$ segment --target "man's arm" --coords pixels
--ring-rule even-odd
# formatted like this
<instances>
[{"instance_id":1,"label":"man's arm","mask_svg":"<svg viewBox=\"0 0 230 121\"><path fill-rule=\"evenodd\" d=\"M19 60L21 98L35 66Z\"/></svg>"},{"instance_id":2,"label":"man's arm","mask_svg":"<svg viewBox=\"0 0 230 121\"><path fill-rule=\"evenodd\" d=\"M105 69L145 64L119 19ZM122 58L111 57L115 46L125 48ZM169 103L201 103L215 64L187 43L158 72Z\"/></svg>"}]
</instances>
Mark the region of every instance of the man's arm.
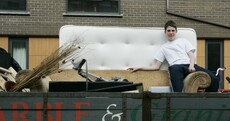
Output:
<instances>
[{"instance_id":1,"label":"man's arm","mask_svg":"<svg viewBox=\"0 0 230 121\"><path fill-rule=\"evenodd\" d=\"M129 68L126 70L130 70L131 72L142 71L140 70L145 71L155 71L159 70L161 65L162 65L162 62L161 62L157 60L156 59L152 66L146 67L139 67Z\"/></svg>"},{"instance_id":2,"label":"man's arm","mask_svg":"<svg viewBox=\"0 0 230 121\"><path fill-rule=\"evenodd\" d=\"M195 62L195 58L194 51L192 50L188 52L188 55L190 59L189 72L195 72L196 71L194 67Z\"/></svg>"}]
</instances>

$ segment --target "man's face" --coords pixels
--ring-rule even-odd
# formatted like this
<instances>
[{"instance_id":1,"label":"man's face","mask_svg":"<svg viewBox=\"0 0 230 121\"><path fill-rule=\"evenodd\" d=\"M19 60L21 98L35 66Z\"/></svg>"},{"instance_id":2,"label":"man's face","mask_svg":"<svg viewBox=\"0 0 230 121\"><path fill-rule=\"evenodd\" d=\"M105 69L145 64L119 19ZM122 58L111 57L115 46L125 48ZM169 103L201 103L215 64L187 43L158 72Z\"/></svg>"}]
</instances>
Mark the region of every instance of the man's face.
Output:
<instances>
[{"instance_id":1,"label":"man's face","mask_svg":"<svg viewBox=\"0 0 230 121\"><path fill-rule=\"evenodd\" d=\"M168 26L165 31L165 33L167 37L169 40L169 41L173 41L175 39L177 31L176 30L174 27Z\"/></svg>"}]
</instances>

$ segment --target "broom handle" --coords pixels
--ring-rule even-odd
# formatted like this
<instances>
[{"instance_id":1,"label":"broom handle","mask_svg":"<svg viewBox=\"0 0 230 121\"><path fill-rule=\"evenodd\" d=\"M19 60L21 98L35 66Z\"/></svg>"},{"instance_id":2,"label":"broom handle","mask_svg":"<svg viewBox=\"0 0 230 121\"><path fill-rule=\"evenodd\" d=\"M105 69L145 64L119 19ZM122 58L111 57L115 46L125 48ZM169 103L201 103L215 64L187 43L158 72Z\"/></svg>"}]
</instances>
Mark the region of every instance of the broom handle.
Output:
<instances>
[{"instance_id":1,"label":"broom handle","mask_svg":"<svg viewBox=\"0 0 230 121\"><path fill-rule=\"evenodd\" d=\"M78 73L85 78L87 78L86 74L87 76L88 74L88 78L92 77L98 79L105 81L109 81L103 78L88 72L87 74L86 72L82 70ZM93 81L91 78L90 81Z\"/></svg>"}]
</instances>

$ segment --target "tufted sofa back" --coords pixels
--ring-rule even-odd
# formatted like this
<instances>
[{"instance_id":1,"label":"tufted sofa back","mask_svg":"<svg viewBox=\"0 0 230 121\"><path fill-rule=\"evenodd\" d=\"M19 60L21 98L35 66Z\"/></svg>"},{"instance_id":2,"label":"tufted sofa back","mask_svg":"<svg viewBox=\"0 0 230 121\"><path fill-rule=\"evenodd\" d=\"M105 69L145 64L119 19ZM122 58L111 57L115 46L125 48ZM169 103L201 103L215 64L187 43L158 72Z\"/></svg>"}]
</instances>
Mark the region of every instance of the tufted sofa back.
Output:
<instances>
[{"instance_id":1,"label":"tufted sofa back","mask_svg":"<svg viewBox=\"0 0 230 121\"><path fill-rule=\"evenodd\" d=\"M86 45L86 47L83 52L81 58L85 58L87 61L88 69L93 70L123 70L129 67L138 66L147 66L151 65L154 59L154 55L158 50L162 44L164 44L167 40L165 36L163 28L147 27L138 28L136 27L120 27L84 26L66 25L62 26L59 32L60 46L66 42L77 38L81 38ZM190 28L178 28L177 36L185 38L189 40L196 49L197 46L197 41L196 34L194 30ZM161 68L163 70L167 70L168 65L166 61ZM72 68L72 64L68 64L65 68Z\"/></svg>"}]
</instances>

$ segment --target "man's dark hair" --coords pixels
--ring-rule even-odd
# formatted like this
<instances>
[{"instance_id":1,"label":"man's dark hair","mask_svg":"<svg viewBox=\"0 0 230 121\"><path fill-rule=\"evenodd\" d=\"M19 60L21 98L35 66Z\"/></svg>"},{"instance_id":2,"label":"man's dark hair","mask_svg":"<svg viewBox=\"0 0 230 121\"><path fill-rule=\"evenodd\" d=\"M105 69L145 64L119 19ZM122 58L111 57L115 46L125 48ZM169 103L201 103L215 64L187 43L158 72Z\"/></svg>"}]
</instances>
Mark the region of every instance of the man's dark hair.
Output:
<instances>
[{"instance_id":1,"label":"man's dark hair","mask_svg":"<svg viewBox=\"0 0 230 121\"><path fill-rule=\"evenodd\" d=\"M165 23L165 27L164 28L166 32L167 27L169 27L170 26L175 28L177 32L177 26L175 22L171 20L170 20Z\"/></svg>"}]
</instances>

